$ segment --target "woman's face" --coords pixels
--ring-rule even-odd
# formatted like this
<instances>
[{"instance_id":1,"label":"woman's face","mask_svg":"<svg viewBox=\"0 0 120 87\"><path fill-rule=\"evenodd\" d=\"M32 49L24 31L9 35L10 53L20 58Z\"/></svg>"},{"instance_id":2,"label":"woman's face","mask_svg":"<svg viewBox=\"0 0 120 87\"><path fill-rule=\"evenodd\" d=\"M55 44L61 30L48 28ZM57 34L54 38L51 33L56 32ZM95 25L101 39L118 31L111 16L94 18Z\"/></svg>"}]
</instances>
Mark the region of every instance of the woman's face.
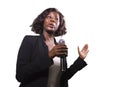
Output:
<instances>
[{"instance_id":1,"label":"woman's face","mask_svg":"<svg viewBox=\"0 0 120 87\"><path fill-rule=\"evenodd\" d=\"M47 16L44 21L44 30L48 32L49 33L54 33L58 28L60 23L59 14L56 12L50 12Z\"/></svg>"}]
</instances>

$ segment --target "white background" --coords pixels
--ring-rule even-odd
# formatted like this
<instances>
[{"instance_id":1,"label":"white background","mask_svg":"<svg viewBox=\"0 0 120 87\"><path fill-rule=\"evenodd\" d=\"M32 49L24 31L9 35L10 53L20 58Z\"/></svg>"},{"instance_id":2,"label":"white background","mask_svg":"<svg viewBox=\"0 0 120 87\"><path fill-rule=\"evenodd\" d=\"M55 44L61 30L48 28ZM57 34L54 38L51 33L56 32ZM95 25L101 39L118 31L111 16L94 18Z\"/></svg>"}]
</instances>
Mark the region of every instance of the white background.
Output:
<instances>
[{"instance_id":1,"label":"white background","mask_svg":"<svg viewBox=\"0 0 120 87\"><path fill-rule=\"evenodd\" d=\"M70 66L78 56L77 51L77 46L80 46L80 48L86 43L88 43L90 52L85 60L88 64L88 66L87 66L80 71L76 73L74 77L73 78L69 80L69 87L120 87L120 50L120 32L119 34L120 26L120 4L119 0L1 0L0 3L0 87L18 87L19 85L15 78L16 61L17 57L18 50L22 40L25 35L32 34L30 26L33 21L37 16L39 14L44 10L47 8L52 7L58 8L63 14L65 17L67 30L68 32L63 38L65 39L69 49L68 64Z\"/></svg>"}]
</instances>

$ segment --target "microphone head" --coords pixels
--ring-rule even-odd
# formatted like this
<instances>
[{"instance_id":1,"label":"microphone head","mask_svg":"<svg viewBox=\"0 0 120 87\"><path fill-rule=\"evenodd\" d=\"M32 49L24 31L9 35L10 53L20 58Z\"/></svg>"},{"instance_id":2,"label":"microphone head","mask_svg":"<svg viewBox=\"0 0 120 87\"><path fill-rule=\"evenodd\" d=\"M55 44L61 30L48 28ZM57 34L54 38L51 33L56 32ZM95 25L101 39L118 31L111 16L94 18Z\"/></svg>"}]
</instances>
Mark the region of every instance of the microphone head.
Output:
<instances>
[{"instance_id":1,"label":"microphone head","mask_svg":"<svg viewBox=\"0 0 120 87\"><path fill-rule=\"evenodd\" d=\"M61 44L65 44L65 40L64 39L60 39L58 43ZM67 57L67 53L66 55L60 55L61 58L63 58Z\"/></svg>"},{"instance_id":2,"label":"microphone head","mask_svg":"<svg viewBox=\"0 0 120 87\"><path fill-rule=\"evenodd\" d=\"M59 44L65 44L65 40L64 39L60 39L59 42Z\"/></svg>"}]
</instances>

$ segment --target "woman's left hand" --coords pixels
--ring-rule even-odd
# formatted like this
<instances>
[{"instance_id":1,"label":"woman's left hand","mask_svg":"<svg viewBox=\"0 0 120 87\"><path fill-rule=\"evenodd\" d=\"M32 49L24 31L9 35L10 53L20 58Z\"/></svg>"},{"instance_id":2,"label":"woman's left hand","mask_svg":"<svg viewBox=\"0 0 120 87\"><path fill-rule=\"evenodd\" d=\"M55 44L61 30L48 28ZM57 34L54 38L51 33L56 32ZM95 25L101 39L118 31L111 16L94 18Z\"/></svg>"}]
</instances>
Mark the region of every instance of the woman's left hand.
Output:
<instances>
[{"instance_id":1,"label":"woman's left hand","mask_svg":"<svg viewBox=\"0 0 120 87\"><path fill-rule=\"evenodd\" d=\"M80 58L85 59L89 51L88 48L88 44L85 44L81 51L80 50L79 45L78 48L78 53Z\"/></svg>"}]
</instances>

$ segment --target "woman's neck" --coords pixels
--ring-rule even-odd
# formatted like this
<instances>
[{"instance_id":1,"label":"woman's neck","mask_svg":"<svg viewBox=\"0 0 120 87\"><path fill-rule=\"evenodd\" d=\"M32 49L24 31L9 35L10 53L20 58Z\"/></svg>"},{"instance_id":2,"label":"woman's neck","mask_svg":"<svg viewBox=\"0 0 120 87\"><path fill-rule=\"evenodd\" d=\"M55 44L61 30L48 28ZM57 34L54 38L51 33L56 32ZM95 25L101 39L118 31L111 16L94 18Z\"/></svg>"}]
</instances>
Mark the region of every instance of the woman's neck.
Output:
<instances>
[{"instance_id":1,"label":"woman's neck","mask_svg":"<svg viewBox=\"0 0 120 87\"><path fill-rule=\"evenodd\" d=\"M44 37L47 42L55 41L54 40L54 35L51 35L46 32L43 32Z\"/></svg>"},{"instance_id":2,"label":"woman's neck","mask_svg":"<svg viewBox=\"0 0 120 87\"><path fill-rule=\"evenodd\" d=\"M49 51L55 46L54 37L54 35L51 35L46 32L43 32L44 38L45 38L45 42L48 47Z\"/></svg>"}]
</instances>

